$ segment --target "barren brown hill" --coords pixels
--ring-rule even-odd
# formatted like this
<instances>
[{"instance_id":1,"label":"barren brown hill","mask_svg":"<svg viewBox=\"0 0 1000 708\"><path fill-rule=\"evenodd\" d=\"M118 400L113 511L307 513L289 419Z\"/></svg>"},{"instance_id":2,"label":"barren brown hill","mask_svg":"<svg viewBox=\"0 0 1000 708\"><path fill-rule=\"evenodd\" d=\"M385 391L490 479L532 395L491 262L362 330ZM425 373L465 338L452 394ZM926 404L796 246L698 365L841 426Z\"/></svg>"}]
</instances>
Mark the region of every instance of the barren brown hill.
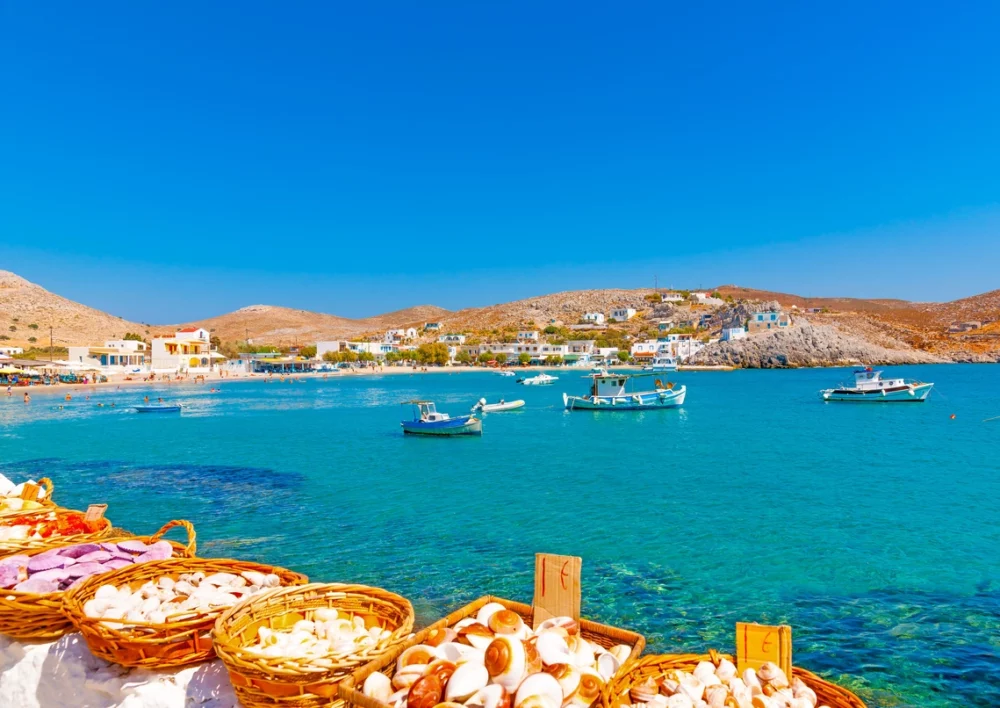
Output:
<instances>
[{"instance_id":1,"label":"barren brown hill","mask_svg":"<svg viewBox=\"0 0 1000 708\"><path fill-rule=\"evenodd\" d=\"M122 337L127 332L144 333L147 328L143 325L125 320L59 296L10 272L0 270L0 336L7 337L0 344L10 344L27 348L36 343L28 341L34 337L40 346L49 344L49 327L53 329L53 338L56 346L84 343L99 343L107 339Z\"/></svg>"},{"instance_id":2,"label":"barren brown hill","mask_svg":"<svg viewBox=\"0 0 1000 708\"><path fill-rule=\"evenodd\" d=\"M743 299L767 301L777 301L787 307L795 306L800 309L815 308L823 308L838 311L865 312L878 312L909 309L919 307L919 304L903 300L889 299L842 298L830 297L809 297L730 285L725 285L714 289L724 296L731 296L735 299Z\"/></svg>"}]
</instances>

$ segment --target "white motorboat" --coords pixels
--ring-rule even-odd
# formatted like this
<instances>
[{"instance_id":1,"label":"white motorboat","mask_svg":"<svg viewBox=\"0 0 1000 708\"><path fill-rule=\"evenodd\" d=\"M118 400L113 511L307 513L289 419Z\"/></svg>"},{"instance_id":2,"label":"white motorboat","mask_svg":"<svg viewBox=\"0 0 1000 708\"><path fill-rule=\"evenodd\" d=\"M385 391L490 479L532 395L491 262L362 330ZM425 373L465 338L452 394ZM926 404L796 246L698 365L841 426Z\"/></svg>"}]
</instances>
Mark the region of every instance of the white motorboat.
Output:
<instances>
[{"instance_id":1,"label":"white motorboat","mask_svg":"<svg viewBox=\"0 0 1000 708\"><path fill-rule=\"evenodd\" d=\"M821 398L825 401L854 402L923 402L928 396L934 384L908 379L882 379L882 371L876 371L869 367L854 371L855 383L853 387L844 386L820 391Z\"/></svg>"},{"instance_id":2,"label":"white motorboat","mask_svg":"<svg viewBox=\"0 0 1000 708\"><path fill-rule=\"evenodd\" d=\"M533 377L527 378L522 378L517 380L516 383L527 385L550 385L559 379L554 376L542 373Z\"/></svg>"},{"instance_id":3,"label":"white motorboat","mask_svg":"<svg viewBox=\"0 0 1000 708\"><path fill-rule=\"evenodd\" d=\"M500 370L496 372L496 375L504 377L516 377L515 371L503 369L505 370Z\"/></svg>"},{"instance_id":4,"label":"white motorboat","mask_svg":"<svg viewBox=\"0 0 1000 708\"><path fill-rule=\"evenodd\" d=\"M520 409L526 404L523 400L506 401L501 398L499 402L491 404L487 402L487 398L481 398L471 409L473 413L480 411L484 413L499 412Z\"/></svg>"},{"instance_id":5,"label":"white motorboat","mask_svg":"<svg viewBox=\"0 0 1000 708\"><path fill-rule=\"evenodd\" d=\"M564 405L569 410L641 410L676 407L682 405L686 396L686 387L655 379L652 389L636 391L635 380L650 377L650 374L629 375L625 374L612 374L605 372L586 376L592 380L590 392L588 396L571 396L563 394Z\"/></svg>"},{"instance_id":6,"label":"white motorboat","mask_svg":"<svg viewBox=\"0 0 1000 708\"><path fill-rule=\"evenodd\" d=\"M675 358L668 356L656 356L651 364L643 367L643 371L658 372L662 372L677 371L677 362Z\"/></svg>"}]
</instances>

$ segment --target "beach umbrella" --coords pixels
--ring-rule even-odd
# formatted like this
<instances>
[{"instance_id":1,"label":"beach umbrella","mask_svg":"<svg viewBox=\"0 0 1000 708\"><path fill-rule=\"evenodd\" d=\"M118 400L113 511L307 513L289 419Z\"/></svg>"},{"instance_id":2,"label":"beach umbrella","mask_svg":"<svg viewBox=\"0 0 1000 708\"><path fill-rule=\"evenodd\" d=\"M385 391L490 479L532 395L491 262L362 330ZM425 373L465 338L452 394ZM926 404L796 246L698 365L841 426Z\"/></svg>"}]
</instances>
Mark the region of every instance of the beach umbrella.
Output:
<instances>
[{"instance_id":1,"label":"beach umbrella","mask_svg":"<svg viewBox=\"0 0 1000 708\"><path fill-rule=\"evenodd\" d=\"M4 367L0 369L0 375L20 374L21 370L16 368L10 367Z\"/></svg>"}]
</instances>

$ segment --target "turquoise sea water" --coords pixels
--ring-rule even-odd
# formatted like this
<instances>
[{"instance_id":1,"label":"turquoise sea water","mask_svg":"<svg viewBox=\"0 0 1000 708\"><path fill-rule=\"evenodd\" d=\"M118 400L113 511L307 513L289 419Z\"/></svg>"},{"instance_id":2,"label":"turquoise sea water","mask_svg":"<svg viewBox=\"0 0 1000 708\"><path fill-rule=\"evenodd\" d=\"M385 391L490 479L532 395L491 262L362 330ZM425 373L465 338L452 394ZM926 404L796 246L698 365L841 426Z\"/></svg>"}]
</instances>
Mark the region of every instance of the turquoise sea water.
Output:
<instances>
[{"instance_id":1,"label":"turquoise sea water","mask_svg":"<svg viewBox=\"0 0 1000 708\"><path fill-rule=\"evenodd\" d=\"M0 471L12 477L52 476L61 503L75 508L105 500L115 524L148 534L173 517L195 522L201 554L243 557L292 567L317 580L374 583L410 597L423 624L486 592L530 602L535 551L582 555L585 616L644 632L652 651L732 650L735 621L787 622L794 627L795 662L854 689L872 706L1000 705L1000 421L981 422L1000 413L1000 367L955 365L899 368L890 372L937 382L929 402L910 405L823 404L816 390L851 378L846 369L683 373L670 376L690 387L684 408L643 413L562 411L561 392L584 393L581 371L563 371L553 387L523 387L488 373L358 377L293 383L227 382L215 396L204 387L157 387L186 408L181 416L136 415L127 409L151 389L105 390L65 404L55 396L0 399ZM452 414L466 411L479 397L527 400L526 410L486 416L483 438L445 439L403 438L401 400L425 396Z\"/></svg>"}]
</instances>

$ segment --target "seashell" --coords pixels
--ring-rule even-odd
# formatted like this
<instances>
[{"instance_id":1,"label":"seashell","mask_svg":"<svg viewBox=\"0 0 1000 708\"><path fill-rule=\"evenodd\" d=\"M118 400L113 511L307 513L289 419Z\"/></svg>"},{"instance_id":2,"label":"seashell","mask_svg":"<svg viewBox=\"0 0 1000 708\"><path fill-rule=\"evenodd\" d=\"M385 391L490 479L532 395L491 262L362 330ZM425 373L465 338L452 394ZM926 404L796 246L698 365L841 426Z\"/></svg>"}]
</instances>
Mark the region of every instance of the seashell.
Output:
<instances>
[{"instance_id":1,"label":"seashell","mask_svg":"<svg viewBox=\"0 0 1000 708\"><path fill-rule=\"evenodd\" d=\"M93 562L102 563L111 559L113 555L109 552L104 550L99 550L88 553L81 556L76 559L78 563Z\"/></svg>"},{"instance_id":2,"label":"seashell","mask_svg":"<svg viewBox=\"0 0 1000 708\"><path fill-rule=\"evenodd\" d=\"M581 675L574 665L569 664L548 665L543 669L555 678L559 683L564 696L568 696L576 691L580 683Z\"/></svg>"},{"instance_id":3,"label":"seashell","mask_svg":"<svg viewBox=\"0 0 1000 708\"><path fill-rule=\"evenodd\" d=\"M0 560L0 568L9 567L26 567L31 558L25 555L12 555Z\"/></svg>"},{"instance_id":4,"label":"seashell","mask_svg":"<svg viewBox=\"0 0 1000 708\"><path fill-rule=\"evenodd\" d=\"M457 668L457 664L443 659L439 659L430 663L425 673L437 675L442 682L445 687Z\"/></svg>"},{"instance_id":5,"label":"seashell","mask_svg":"<svg viewBox=\"0 0 1000 708\"><path fill-rule=\"evenodd\" d=\"M244 571L240 574L252 585L263 586L265 580L266 574L255 571Z\"/></svg>"},{"instance_id":6,"label":"seashell","mask_svg":"<svg viewBox=\"0 0 1000 708\"><path fill-rule=\"evenodd\" d=\"M135 554L140 554L146 552L148 548L147 544L136 539L130 539L114 544L100 544L108 550L112 550L107 548L108 545L116 545L117 548Z\"/></svg>"},{"instance_id":7,"label":"seashell","mask_svg":"<svg viewBox=\"0 0 1000 708\"><path fill-rule=\"evenodd\" d=\"M272 588L278 587L281 585L281 581L280 577L275 574L266 575L263 583L263 587Z\"/></svg>"},{"instance_id":8,"label":"seashell","mask_svg":"<svg viewBox=\"0 0 1000 708\"><path fill-rule=\"evenodd\" d=\"M396 672L391 681L394 688L398 690L404 689L409 689L415 681L421 677L426 669L428 665L416 664L411 664Z\"/></svg>"},{"instance_id":9,"label":"seashell","mask_svg":"<svg viewBox=\"0 0 1000 708\"><path fill-rule=\"evenodd\" d=\"M598 699L604 686L604 681L597 673L591 670L581 670L580 682L575 692L565 699L563 705L571 705L580 708L588 708Z\"/></svg>"},{"instance_id":10,"label":"seashell","mask_svg":"<svg viewBox=\"0 0 1000 708\"><path fill-rule=\"evenodd\" d=\"M555 628L561 629L569 635L575 635L579 633L579 622L570 617L560 616L562 617L553 617L543 621L536 629L536 633L540 633Z\"/></svg>"},{"instance_id":11,"label":"seashell","mask_svg":"<svg viewBox=\"0 0 1000 708\"><path fill-rule=\"evenodd\" d=\"M750 704L752 708L779 708L777 704L770 698L761 694L756 694L752 696Z\"/></svg>"},{"instance_id":12,"label":"seashell","mask_svg":"<svg viewBox=\"0 0 1000 708\"><path fill-rule=\"evenodd\" d=\"M395 692L390 696L389 705L395 708L406 708L406 700L408 689L404 689Z\"/></svg>"},{"instance_id":13,"label":"seashell","mask_svg":"<svg viewBox=\"0 0 1000 708\"><path fill-rule=\"evenodd\" d=\"M818 702L818 698L815 692L798 677L793 677L791 687L793 692L793 696L797 699L803 699L808 700L811 706L815 707Z\"/></svg>"},{"instance_id":14,"label":"seashell","mask_svg":"<svg viewBox=\"0 0 1000 708\"><path fill-rule=\"evenodd\" d=\"M59 587L56 581L40 578L36 576L28 579L15 585L13 590L20 592L38 594L44 594L58 591Z\"/></svg>"},{"instance_id":15,"label":"seashell","mask_svg":"<svg viewBox=\"0 0 1000 708\"><path fill-rule=\"evenodd\" d=\"M160 588L166 590L172 590L176 583L171 577L167 576L162 576L157 579L156 585Z\"/></svg>"},{"instance_id":16,"label":"seashell","mask_svg":"<svg viewBox=\"0 0 1000 708\"><path fill-rule=\"evenodd\" d=\"M164 560L169 559L172 555L172 550L166 552L162 548L158 549L152 549L134 558L134 563L142 563L150 561Z\"/></svg>"},{"instance_id":17,"label":"seashell","mask_svg":"<svg viewBox=\"0 0 1000 708\"><path fill-rule=\"evenodd\" d=\"M42 554L33 557L28 561L27 565L28 571L35 572L45 571L53 569L62 568L75 562L71 559L59 556L55 554Z\"/></svg>"},{"instance_id":18,"label":"seashell","mask_svg":"<svg viewBox=\"0 0 1000 708\"><path fill-rule=\"evenodd\" d=\"M566 640L570 650L574 653L575 657L574 663L580 668L591 667L595 664L595 657L593 648L588 641L578 635L573 635Z\"/></svg>"},{"instance_id":19,"label":"seashell","mask_svg":"<svg viewBox=\"0 0 1000 708\"><path fill-rule=\"evenodd\" d=\"M667 699L667 708L694 708L695 704L691 697L683 693L677 693Z\"/></svg>"},{"instance_id":20,"label":"seashell","mask_svg":"<svg viewBox=\"0 0 1000 708\"><path fill-rule=\"evenodd\" d=\"M463 639L472 646L478 649L485 650L493 640L495 636L495 632L488 627L477 622L472 622L459 629L457 633L459 638Z\"/></svg>"},{"instance_id":21,"label":"seashell","mask_svg":"<svg viewBox=\"0 0 1000 708\"><path fill-rule=\"evenodd\" d=\"M512 705L516 708L523 706L533 698L549 699L556 707L561 706L563 699L563 693L558 681L548 673L534 673L529 675L520 683Z\"/></svg>"},{"instance_id":22,"label":"seashell","mask_svg":"<svg viewBox=\"0 0 1000 708\"><path fill-rule=\"evenodd\" d=\"M112 585L103 585L98 588L94 595L95 599L104 599L113 600L118 597L118 592L116 587Z\"/></svg>"},{"instance_id":23,"label":"seashell","mask_svg":"<svg viewBox=\"0 0 1000 708\"><path fill-rule=\"evenodd\" d=\"M165 624L167 615L161 610L151 611L148 617L148 622L152 624Z\"/></svg>"},{"instance_id":24,"label":"seashell","mask_svg":"<svg viewBox=\"0 0 1000 708\"><path fill-rule=\"evenodd\" d=\"M161 540L149 545L146 554L151 552L161 554L165 554L164 559L172 557L174 552L174 549L171 543L165 540Z\"/></svg>"},{"instance_id":25,"label":"seashell","mask_svg":"<svg viewBox=\"0 0 1000 708\"><path fill-rule=\"evenodd\" d=\"M412 684L408 692L406 700L407 708L432 708L441 702L443 687L441 680L434 674L420 677Z\"/></svg>"},{"instance_id":26,"label":"seashell","mask_svg":"<svg viewBox=\"0 0 1000 708\"><path fill-rule=\"evenodd\" d=\"M567 642L559 632L550 630L538 634L535 647L544 665L551 665L568 664L573 662L574 656L570 651Z\"/></svg>"},{"instance_id":27,"label":"seashell","mask_svg":"<svg viewBox=\"0 0 1000 708\"><path fill-rule=\"evenodd\" d=\"M716 684L706 688L704 696L704 700L708 704L709 708L725 708L727 699L730 695L728 688L720 684Z\"/></svg>"},{"instance_id":28,"label":"seashell","mask_svg":"<svg viewBox=\"0 0 1000 708\"><path fill-rule=\"evenodd\" d=\"M26 579L27 573L27 568L14 565L5 565L0 567L0 588L10 588Z\"/></svg>"},{"instance_id":29,"label":"seashell","mask_svg":"<svg viewBox=\"0 0 1000 708\"><path fill-rule=\"evenodd\" d=\"M542 672L544 667L543 663L537 651L534 640L522 640L525 652L525 674L532 674Z\"/></svg>"},{"instance_id":30,"label":"seashell","mask_svg":"<svg viewBox=\"0 0 1000 708\"><path fill-rule=\"evenodd\" d=\"M378 672L374 672L365 679L362 689L363 694L368 697L383 703L388 703L392 694L392 687L390 679L384 674Z\"/></svg>"},{"instance_id":31,"label":"seashell","mask_svg":"<svg viewBox=\"0 0 1000 708\"><path fill-rule=\"evenodd\" d=\"M490 678L486 668L481 664L469 662L457 667L445 686L444 697L446 701L463 703L487 685Z\"/></svg>"},{"instance_id":32,"label":"seashell","mask_svg":"<svg viewBox=\"0 0 1000 708\"><path fill-rule=\"evenodd\" d=\"M758 694L762 692L762 687L760 681L759 681L755 671L751 668L747 668L742 675L742 680L751 691L753 694Z\"/></svg>"},{"instance_id":33,"label":"seashell","mask_svg":"<svg viewBox=\"0 0 1000 708\"><path fill-rule=\"evenodd\" d=\"M525 625L522 619L517 613L510 610L504 609L496 612L491 615L487 625L495 634L519 634L523 629Z\"/></svg>"},{"instance_id":34,"label":"seashell","mask_svg":"<svg viewBox=\"0 0 1000 708\"><path fill-rule=\"evenodd\" d=\"M620 665L624 664L631 656L632 649L633 648L625 644L618 644L608 650L619 662Z\"/></svg>"},{"instance_id":35,"label":"seashell","mask_svg":"<svg viewBox=\"0 0 1000 708\"><path fill-rule=\"evenodd\" d=\"M615 656L609 652L603 652L597 656L596 667L598 672L605 681L611 680L619 670L621 664Z\"/></svg>"},{"instance_id":36,"label":"seashell","mask_svg":"<svg viewBox=\"0 0 1000 708\"><path fill-rule=\"evenodd\" d=\"M782 669L772 662L765 662L756 672L757 679L763 684L766 683L775 688L783 688L789 686L789 682L787 677Z\"/></svg>"},{"instance_id":37,"label":"seashell","mask_svg":"<svg viewBox=\"0 0 1000 708\"><path fill-rule=\"evenodd\" d=\"M218 586L228 586L238 577L232 574L220 572L221 573L215 573L206 577L202 584L206 584Z\"/></svg>"},{"instance_id":38,"label":"seashell","mask_svg":"<svg viewBox=\"0 0 1000 708\"><path fill-rule=\"evenodd\" d=\"M441 628L430 631L425 641L426 645L437 647L446 642L454 642L458 637L458 632L451 628Z\"/></svg>"},{"instance_id":39,"label":"seashell","mask_svg":"<svg viewBox=\"0 0 1000 708\"><path fill-rule=\"evenodd\" d=\"M490 602L485 605L478 611L475 621L486 626L489 626L489 621L493 614L500 611L506 610L505 606L496 602Z\"/></svg>"},{"instance_id":40,"label":"seashell","mask_svg":"<svg viewBox=\"0 0 1000 708\"><path fill-rule=\"evenodd\" d=\"M408 648L399 655L396 662L397 672L410 665L416 664L423 665L427 665L440 657L436 649L423 644L419 644Z\"/></svg>"},{"instance_id":41,"label":"seashell","mask_svg":"<svg viewBox=\"0 0 1000 708\"><path fill-rule=\"evenodd\" d=\"M94 543L83 543L59 549L58 554L64 557L75 559L92 552L102 550L102 546Z\"/></svg>"},{"instance_id":42,"label":"seashell","mask_svg":"<svg viewBox=\"0 0 1000 708\"><path fill-rule=\"evenodd\" d=\"M468 645L461 644L456 642L444 642L435 648L437 652L438 656L448 661L458 664L464 663L468 661L482 661L485 652Z\"/></svg>"},{"instance_id":43,"label":"seashell","mask_svg":"<svg viewBox=\"0 0 1000 708\"><path fill-rule=\"evenodd\" d=\"M464 703L467 708L511 708L511 696L503 687L497 684L491 684L484 687L468 700Z\"/></svg>"},{"instance_id":44,"label":"seashell","mask_svg":"<svg viewBox=\"0 0 1000 708\"><path fill-rule=\"evenodd\" d=\"M672 678L664 677L660 684L660 694L668 697L674 694L678 691L680 683Z\"/></svg>"},{"instance_id":45,"label":"seashell","mask_svg":"<svg viewBox=\"0 0 1000 708\"><path fill-rule=\"evenodd\" d=\"M630 689L629 694L633 703L648 703L659 693L660 687L652 678L648 678L647 680L640 684L635 685Z\"/></svg>"},{"instance_id":46,"label":"seashell","mask_svg":"<svg viewBox=\"0 0 1000 708\"><path fill-rule=\"evenodd\" d=\"M114 558L102 564L107 568L113 570L119 569L133 564L133 560L129 559Z\"/></svg>"},{"instance_id":47,"label":"seashell","mask_svg":"<svg viewBox=\"0 0 1000 708\"><path fill-rule=\"evenodd\" d=\"M30 578L36 578L39 580L45 580L52 581L57 583L70 577L65 569L61 568L54 568L49 570L39 571L31 574Z\"/></svg>"},{"instance_id":48,"label":"seashell","mask_svg":"<svg viewBox=\"0 0 1000 708\"><path fill-rule=\"evenodd\" d=\"M508 635L504 635L496 638L486 650L484 664L491 678L496 683L502 686L509 692L513 693L518 687L525 672L526 659L524 645L520 640Z\"/></svg>"},{"instance_id":49,"label":"seashell","mask_svg":"<svg viewBox=\"0 0 1000 708\"><path fill-rule=\"evenodd\" d=\"M704 694L705 686L699 679L691 674L683 672L678 672L677 676L679 684L678 693L683 693L689 696L693 702L699 702Z\"/></svg>"}]
</instances>

